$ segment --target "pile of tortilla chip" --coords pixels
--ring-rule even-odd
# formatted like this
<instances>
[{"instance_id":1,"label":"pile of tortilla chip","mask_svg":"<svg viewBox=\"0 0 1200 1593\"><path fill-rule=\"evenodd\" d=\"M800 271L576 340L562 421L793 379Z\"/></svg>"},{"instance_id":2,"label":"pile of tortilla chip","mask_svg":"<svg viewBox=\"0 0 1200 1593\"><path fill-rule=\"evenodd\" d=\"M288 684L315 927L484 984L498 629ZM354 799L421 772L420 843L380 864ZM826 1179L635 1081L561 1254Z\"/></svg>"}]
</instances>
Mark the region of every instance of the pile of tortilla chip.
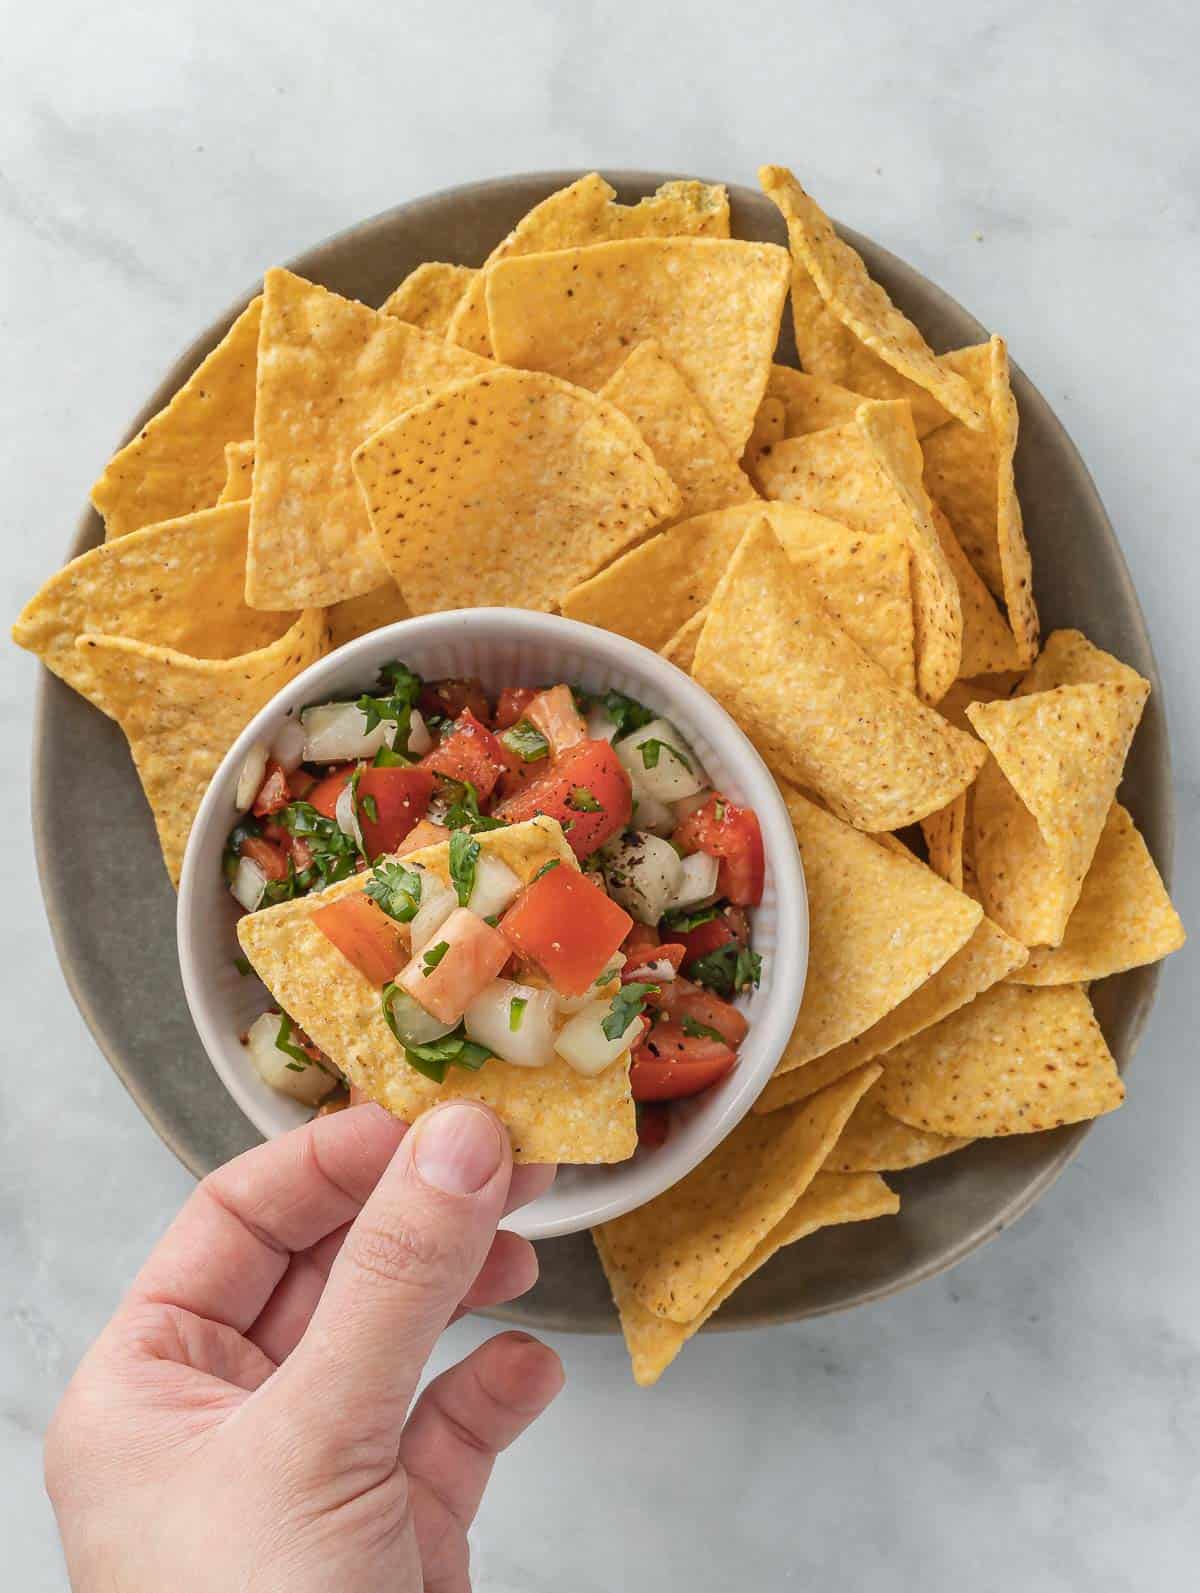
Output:
<instances>
[{"instance_id":1,"label":"pile of tortilla chip","mask_svg":"<svg viewBox=\"0 0 1200 1593\"><path fill-rule=\"evenodd\" d=\"M1167 955L1184 931L1118 787L1150 686L1136 672L1069 629L1042 641L1014 473L1018 418L1004 339L936 353L786 168L761 170L788 247L733 238L723 188L681 180L629 206L594 172L541 201L482 262L425 261L375 310L278 268L168 405L112 458L92 493L107 539L51 578L17 621L16 639L125 728L174 879L201 794L224 751L256 708L324 650L411 614L486 604L552 611L629 636L691 673L739 723L781 784L805 867L811 928L808 979L793 1034L752 1115L681 1184L594 1233L640 1383L654 1381L691 1334L773 1253L824 1226L894 1214L900 1199L880 1178L962 1150L977 1138L1046 1130L1111 1111L1124 1090L1087 996L1090 983ZM513 1107L524 1159L551 1153L571 1102L553 1078ZM247 919L244 934L290 946L309 931L301 900ZM631 1153L628 1091L594 1120L599 1161ZM371 1078L370 1050L341 1035L372 1092L414 1113L423 1081ZM801 370L776 360L788 303ZM314 1035L329 1013L301 1014Z\"/></svg>"}]
</instances>

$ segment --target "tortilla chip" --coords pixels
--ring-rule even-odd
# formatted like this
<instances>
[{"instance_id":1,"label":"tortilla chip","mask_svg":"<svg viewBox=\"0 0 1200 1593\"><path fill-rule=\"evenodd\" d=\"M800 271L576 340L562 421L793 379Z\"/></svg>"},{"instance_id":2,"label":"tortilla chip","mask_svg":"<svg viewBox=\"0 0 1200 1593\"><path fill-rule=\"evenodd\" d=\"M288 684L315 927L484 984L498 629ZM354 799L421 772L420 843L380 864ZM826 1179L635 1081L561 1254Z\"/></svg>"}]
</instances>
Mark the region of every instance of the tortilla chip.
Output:
<instances>
[{"instance_id":1,"label":"tortilla chip","mask_svg":"<svg viewBox=\"0 0 1200 1593\"><path fill-rule=\"evenodd\" d=\"M741 457L766 385L786 292L788 265L786 252L768 244L693 237L634 239L505 260L485 273L492 343L502 364L545 371L595 391L602 388L635 345L654 338L712 418L735 458Z\"/></svg>"},{"instance_id":2,"label":"tortilla chip","mask_svg":"<svg viewBox=\"0 0 1200 1593\"><path fill-rule=\"evenodd\" d=\"M372 592L331 606L327 612L331 635L331 648L336 648L360 636L411 617L411 613L396 583L390 579L385 585Z\"/></svg>"},{"instance_id":3,"label":"tortilla chip","mask_svg":"<svg viewBox=\"0 0 1200 1593\"><path fill-rule=\"evenodd\" d=\"M218 505L248 500L251 494L254 453L253 439L227 443L224 451L226 475L224 484L216 501Z\"/></svg>"},{"instance_id":4,"label":"tortilla chip","mask_svg":"<svg viewBox=\"0 0 1200 1593\"><path fill-rule=\"evenodd\" d=\"M1091 643L1082 632L1074 629L1058 629L1049 635L1038 658L1019 684L1016 696L1051 690L1060 686L1113 682L1121 684L1135 694L1148 688L1147 682L1136 670Z\"/></svg>"},{"instance_id":5,"label":"tortilla chip","mask_svg":"<svg viewBox=\"0 0 1200 1593\"><path fill-rule=\"evenodd\" d=\"M932 520L958 588L962 617L962 637L959 677L975 678L1021 669L1028 662L988 589L964 553L948 520L938 504L931 502Z\"/></svg>"},{"instance_id":6,"label":"tortilla chip","mask_svg":"<svg viewBox=\"0 0 1200 1593\"><path fill-rule=\"evenodd\" d=\"M322 610L304 611L287 631L263 648L226 659L198 658L129 637L83 634L75 645L87 658L90 700L119 723L126 736L141 783L153 813L164 860L173 883L178 884L188 835L207 786L230 746L248 722L279 690L326 651L328 639Z\"/></svg>"},{"instance_id":7,"label":"tortilla chip","mask_svg":"<svg viewBox=\"0 0 1200 1593\"><path fill-rule=\"evenodd\" d=\"M1019 418L1011 385L1007 349L1003 339L994 335L988 344L959 350L944 356L943 364L957 371L969 382L987 413L987 429L981 433L952 422L930 434L923 442L925 485L931 497L944 509L967 557L995 595L1005 601L1021 664L1027 664L1037 652L1039 625L1032 587L1032 563L1025 538L1013 470Z\"/></svg>"},{"instance_id":8,"label":"tortilla chip","mask_svg":"<svg viewBox=\"0 0 1200 1593\"><path fill-rule=\"evenodd\" d=\"M786 786L783 792L795 830L805 873L809 913L809 968L802 1004L791 1036L775 1072L786 1073L864 1033L903 1003L969 942L983 915L980 908L910 856L894 854Z\"/></svg>"},{"instance_id":9,"label":"tortilla chip","mask_svg":"<svg viewBox=\"0 0 1200 1593\"><path fill-rule=\"evenodd\" d=\"M451 320L466 291L479 275L479 271L466 266L439 261L428 261L420 265L405 278L380 307L380 313L393 316L437 337L446 338Z\"/></svg>"},{"instance_id":10,"label":"tortilla chip","mask_svg":"<svg viewBox=\"0 0 1200 1593\"><path fill-rule=\"evenodd\" d=\"M564 615L616 632L655 650L663 650L683 626L706 607L748 525L765 514L796 570L811 584L832 616L899 686L914 689L914 639L907 541L897 532L865 537L828 518L795 505L755 503L684 520L643 543L567 594L561 603Z\"/></svg>"},{"instance_id":11,"label":"tortilla chip","mask_svg":"<svg viewBox=\"0 0 1200 1593\"><path fill-rule=\"evenodd\" d=\"M678 629L659 651L661 656L689 675L693 667L696 647L707 616L707 610L701 610L695 614Z\"/></svg>"},{"instance_id":12,"label":"tortilla chip","mask_svg":"<svg viewBox=\"0 0 1200 1593\"><path fill-rule=\"evenodd\" d=\"M600 391L602 396L628 416L679 489L681 497L680 519L759 499L758 494L708 414L682 376L655 341L650 340L637 346Z\"/></svg>"},{"instance_id":13,"label":"tortilla chip","mask_svg":"<svg viewBox=\"0 0 1200 1593\"><path fill-rule=\"evenodd\" d=\"M1011 983L1034 986L1085 983L1158 960L1183 946L1186 934L1144 841L1124 806L1113 802L1077 902L1068 921L1062 941L1057 948L1035 948L1027 964L1008 976Z\"/></svg>"},{"instance_id":14,"label":"tortilla chip","mask_svg":"<svg viewBox=\"0 0 1200 1593\"><path fill-rule=\"evenodd\" d=\"M924 1164L962 1149L972 1143L971 1139L939 1135L903 1123L886 1112L875 1086L858 1102L825 1164L826 1173L847 1175L902 1170Z\"/></svg>"},{"instance_id":15,"label":"tortilla chip","mask_svg":"<svg viewBox=\"0 0 1200 1593\"><path fill-rule=\"evenodd\" d=\"M1034 989L1000 983L936 1026L926 1030L886 1055L878 1099L889 1113L914 1127L949 1136L986 1137L1042 1131L1103 1115L1120 1105L1125 1091L1087 997L1074 985Z\"/></svg>"},{"instance_id":16,"label":"tortilla chip","mask_svg":"<svg viewBox=\"0 0 1200 1593\"><path fill-rule=\"evenodd\" d=\"M783 401L768 394L762 400L756 413L754 423L744 451L742 464L747 473L752 473L754 463L762 449L782 439L785 434L786 410Z\"/></svg>"},{"instance_id":17,"label":"tortilla chip","mask_svg":"<svg viewBox=\"0 0 1200 1593\"><path fill-rule=\"evenodd\" d=\"M628 1052L595 1077L582 1077L558 1057L545 1067L530 1070L492 1058L477 1072L451 1067L440 1086L408 1065L383 1016L379 991L311 922L313 913L327 902L363 890L371 874L363 873L318 892L242 917L237 931L244 953L283 1009L305 1030L355 1085L398 1117L410 1122L437 1102L452 1098L479 1101L491 1107L509 1128L515 1162L609 1163L628 1159L636 1148L636 1119L628 1078ZM475 836L484 854L497 856L526 883L552 858L571 869L579 867L556 821L541 817ZM408 854L406 865L420 864L449 882L448 842Z\"/></svg>"},{"instance_id":18,"label":"tortilla chip","mask_svg":"<svg viewBox=\"0 0 1200 1593\"><path fill-rule=\"evenodd\" d=\"M225 336L169 401L111 460L92 489L91 502L104 519L106 537L111 540L148 525L183 516L215 504L225 479L224 445L249 435L254 425L256 352L263 300L257 296L234 322Z\"/></svg>"},{"instance_id":19,"label":"tortilla chip","mask_svg":"<svg viewBox=\"0 0 1200 1593\"><path fill-rule=\"evenodd\" d=\"M921 455L908 408L903 403L864 401L849 425L782 441L760 456L756 471L768 497L798 503L839 520L857 530L870 533L899 530L907 537L913 561L913 600L919 692L928 702L937 702L961 671L962 613L958 585L934 524L931 504L921 482Z\"/></svg>"},{"instance_id":20,"label":"tortilla chip","mask_svg":"<svg viewBox=\"0 0 1200 1593\"><path fill-rule=\"evenodd\" d=\"M963 886L964 841L968 800L968 792L959 793L946 807L928 816L920 821L927 848L929 865L942 878L959 891Z\"/></svg>"},{"instance_id":21,"label":"tortilla chip","mask_svg":"<svg viewBox=\"0 0 1200 1593\"><path fill-rule=\"evenodd\" d=\"M106 684L95 679L92 651L76 649L76 638L85 633L115 635L200 658L231 659L268 646L282 636L295 616L255 611L246 606L243 595L249 511L245 502L206 510L126 534L87 551L56 572L26 606L13 628L14 641L40 656L47 667L90 701L108 692Z\"/></svg>"},{"instance_id":22,"label":"tortilla chip","mask_svg":"<svg viewBox=\"0 0 1200 1593\"><path fill-rule=\"evenodd\" d=\"M880 1068L867 1067L789 1113L747 1117L690 1174L643 1206L598 1228L610 1265L622 1271L639 1303L654 1313L684 1325L694 1319L803 1194L824 1162L858 1099L880 1076Z\"/></svg>"},{"instance_id":23,"label":"tortilla chip","mask_svg":"<svg viewBox=\"0 0 1200 1593\"><path fill-rule=\"evenodd\" d=\"M983 749L890 679L829 616L809 584L798 577L765 515L745 532L712 599L696 653L693 674L735 718L776 773L819 794L839 816L860 829L879 831L902 827L944 806L972 781L984 756Z\"/></svg>"},{"instance_id":24,"label":"tortilla chip","mask_svg":"<svg viewBox=\"0 0 1200 1593\"><path fill-rule=\"evenodd\" d=\"M729 238L729 204L725 187L691 180L669 182L633 206L615 202L615 190L595 171L551 195L533 208L489 255L481 272L467 289L446 333L458 345L484 355L491 354L484 278L488 268L505 259L625 238L680 235L694 235Z\"/></svg>"},{"instance_id":25,"label":"tortilla chip","mask_svg":"<svg viewBox=\"0 0 1200 1593\"><path fill-rule=\"evenodd\" d=\"M580 582L679 509L679 492L628 418L604 399L543 373L499 370L457 386L414 408L367 441L354 456L354 468L382 557L414 614L482 604L551 610Z\"/></svg>"},{"instance_id":26,"label":"tortilla chip","mask_svg":"<svg viewBox=\"0 0 1200 1593\"><path fill-rule=\"evenodd\" d=\"M1139 679L1136 686L1113 680L1061 687L1001 701L968 705L966 713L992 754L980 776L972 808L972 857L988 915L1028 945L1059 945L1078 897L1121 777L1124 762L1150 688Z\"/></svg>"},{"instance_id":27,"label":"tortilla chip","mask_svg":"<svg viewBox=\"0 0 1200 1593\"><path fill-rule=\"evenodd\" d=\"M626 1274L618 1267L610 1253L602 1228L591 1232L618 1311L636 1382L642 1387L654 1384L682 1347L728 1298L779 1250L827 1226L896 1214L900 1199L874 1174L843 1175L818 1171L810 1185L781 1220L767 1234L695 1317L683 1325L654 1314L640 1303Z\"/></svg>"},{"instance_id":28,"label":"tortilla chip","mask_svg":"<svg viewBox=\"0 0 1200 1593\"><path fill-rule=\"evenodd\" d=\"M349 462L355 447L400 413L453 383L491 368L486 361L279 268L266 274L260 342L247 600L256 607L272 609L331 603L376 590L389 574L377 551Z\"/></svg>"},{"instance_id":29,"label":"tortilla chip","mask_svg":"<svg viewBox=\"0 0 1200 1593\"><path fill-rule=\"evenodd\" d=\"M893 305L885 290L871 279L859 255L838 237L829 219L787 168L767 165L759 169L760 185L785 217L794 264L793 307L797 345L803 365L838 382L852 372L852 363L840 349L833 360L812 359L821 342L807 334L814 323L812 288L816 289L827 330L825 339L834 350L847 333L891 369L930 394L946 410L973 429L983 429L985 417L968 383L938 360L917 328Z\"/></svg>"}]
</instances>

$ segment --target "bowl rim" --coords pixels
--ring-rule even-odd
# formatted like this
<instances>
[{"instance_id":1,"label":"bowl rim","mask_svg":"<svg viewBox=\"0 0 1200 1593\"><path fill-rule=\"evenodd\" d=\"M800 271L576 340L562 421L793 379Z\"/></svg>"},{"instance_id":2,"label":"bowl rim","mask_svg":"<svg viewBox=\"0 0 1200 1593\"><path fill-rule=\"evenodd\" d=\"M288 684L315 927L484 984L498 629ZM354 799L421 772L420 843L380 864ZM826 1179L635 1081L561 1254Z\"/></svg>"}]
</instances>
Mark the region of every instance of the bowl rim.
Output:
<instances>
[{"instance_id":1,"label":"bowl rim","mask_svg":"<svg viewBox=\"0 0 1200 1593\"><path fill-rule=\"evenodd\" d=\"M654 1157L611 1164L613 1193L593 1194L555 1217L538 1212L539 1201L513 1214L504 1225L530 1239L560 1238L634 1210L675 1184L717 1147L751 1110L790 1038L806 983L809 946L808 901L802 861L782 791L747 736L718 701L689 676L655 652L623 636L557 615L498 606L440 611L403 620L358 637L318 659L277 692L243 728L210 781L190 831L182 868L176 913L177 947L185 998L204 1051L225 1088L258 1132L268 1139L282 1131L266 1121L254 1092L246 1086L248 1063L228 1052L228 1017L201 972L199 946L205 935L203 853L216 826L224 839L231 793L252 743L271 740L284 716L319 698L326 681L360 665L365 690L381 662L484 624L512 640L586 654L600 673L621 668L640 677L667 717L677 712L697 726L736 770L762 829L767 864L775 884L776 940L763 981L761 1004L733 1078L734 1086L714 1113L689 1121Z\"/></svg>"}]
</instances>

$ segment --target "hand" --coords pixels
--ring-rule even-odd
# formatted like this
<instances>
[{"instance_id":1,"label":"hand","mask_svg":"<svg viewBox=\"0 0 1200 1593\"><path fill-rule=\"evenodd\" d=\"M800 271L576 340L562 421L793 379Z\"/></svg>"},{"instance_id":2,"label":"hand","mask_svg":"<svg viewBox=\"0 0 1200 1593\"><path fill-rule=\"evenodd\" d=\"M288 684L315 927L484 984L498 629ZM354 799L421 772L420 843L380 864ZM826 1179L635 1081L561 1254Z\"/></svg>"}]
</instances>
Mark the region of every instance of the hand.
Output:
<instances>
[{"instance_id":1,"label":"hand","mask_svg":"<svg viewBox=\"0 0 1200 1593\"><path fill-rule=\"evenodd\" d=\"M67 1390L47 1439L46 1472L75 1592L190 1593L469 1592L467 1534L496 1456L546 1408L562 1386L561 1366L551 1350L518 1332L496 1336L413 1396L438 1335L460 1310L510 1300L535 1282L538 1264L528 1242L495 1228L502 1214L546 1189L553 1169L513 1166L506 1132L484 1107L460 1103L436 1108L409 1131L375 1105L348 1108L247 1153L203 1181L149 1259Z\"/></svg>"}]
</instances>

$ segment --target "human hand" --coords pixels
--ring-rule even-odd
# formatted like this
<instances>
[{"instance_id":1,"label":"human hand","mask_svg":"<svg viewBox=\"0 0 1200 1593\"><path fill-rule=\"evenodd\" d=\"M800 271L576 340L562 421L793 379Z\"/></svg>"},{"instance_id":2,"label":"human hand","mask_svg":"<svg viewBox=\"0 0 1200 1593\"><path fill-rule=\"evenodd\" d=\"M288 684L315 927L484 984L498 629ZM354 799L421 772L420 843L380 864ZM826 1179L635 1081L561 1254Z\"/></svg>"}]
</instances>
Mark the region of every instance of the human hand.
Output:
<instances>
[{"instance_id":1,"label":"human hand","mask_svg":"<svg viewBox=\"0 0 1200 1593\"><path fill-rule=\"evenodd\" d=\"M468 1593L467 1533L497 1455L545 1409L562 1386L561 1364L551 1350L520 1333L499 1334L413 1396L434 1341L460 1309L499 1303L523 1292L536 1280L537 1261L527 1241L495 1228L503 1213L543 1192L553 1169L513 1166L506 1132L484 1107L455 1102L432 1111L410 1131L373 1104L334 1113L241 1156L203 1181L152 1254L67 1389L46 1441L46 1473L75 1593L339 1592Z\"/></svg>"}]
</instances>

